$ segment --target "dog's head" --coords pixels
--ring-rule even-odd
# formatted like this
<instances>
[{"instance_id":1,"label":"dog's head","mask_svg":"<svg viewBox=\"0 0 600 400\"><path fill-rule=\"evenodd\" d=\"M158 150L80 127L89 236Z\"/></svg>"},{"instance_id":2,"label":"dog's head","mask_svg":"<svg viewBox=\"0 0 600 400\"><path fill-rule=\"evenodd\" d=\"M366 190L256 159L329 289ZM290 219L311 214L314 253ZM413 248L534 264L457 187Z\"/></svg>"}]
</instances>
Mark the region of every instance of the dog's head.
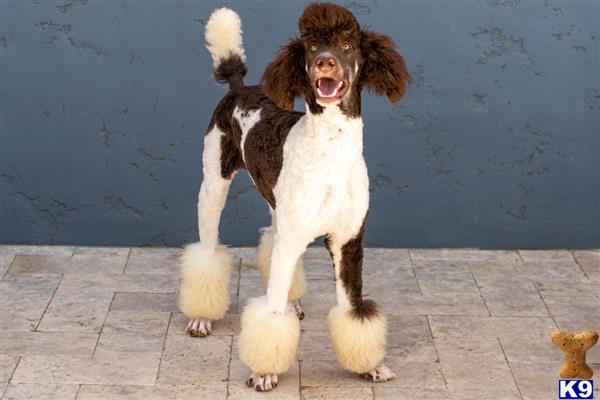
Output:
<instances>
[{"instance_id":1,"label":"dog's head","mask_svg":"<svg viewBox=\"0 0 600 400\"><path fill-rule=\"evenodd\" d=\"M311 112L318 113L322 111L323 107L338 106L349 116L360 116L360 93L363 86L372 89L377 95L386 95L392 103L401 99L411 78L406 68L404 60L396 50L393 42L389 37L362 29L351 12L338 5L326 3L315 3L308 6L299 20L300 38L292 40L281 49L277 57L267 68L262 79L262 87L264 92L282 108L292 109L295 98L304 95Z\"/></svg>"}]
</instances>

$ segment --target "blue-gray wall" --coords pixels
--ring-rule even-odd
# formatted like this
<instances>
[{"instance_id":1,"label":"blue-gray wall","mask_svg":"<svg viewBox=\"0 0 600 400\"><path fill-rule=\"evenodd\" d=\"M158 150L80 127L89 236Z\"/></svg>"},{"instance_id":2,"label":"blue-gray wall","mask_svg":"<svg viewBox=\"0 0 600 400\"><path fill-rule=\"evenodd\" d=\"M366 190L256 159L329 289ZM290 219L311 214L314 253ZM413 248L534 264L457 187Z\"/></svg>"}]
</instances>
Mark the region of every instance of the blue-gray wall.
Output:
<instances>
[{"instance_id":1,"label":"blue-gray wall","mask_svg":"<svg viewBox=\"0 0 600 400\"><path fill-rule=\"evenodd\" d=\"M443 2L345 1L362 23L394 37L416 80L404 101L396 107L379 98L364 95L365 151L371 182L371 207L366 238L368 245L421 247L438 246L469 246L491 248L600 247L600 1L553 2L506 0ZM216 5L229 5L241 14L249 69L246 83L255 83L277 48L296 33L296 22L305 2L125 1L0 1L1 107L0 242L141 245L176 245L196 239L196 192L200 182L202 138L213 108L226 89L211 80L211 63L203 42L203 24ZM237 245L257 243L257 228L268 223L267 208L244 173L239 175L232 188L221 228L223 242Z\"/></svg>"}]
</instances>

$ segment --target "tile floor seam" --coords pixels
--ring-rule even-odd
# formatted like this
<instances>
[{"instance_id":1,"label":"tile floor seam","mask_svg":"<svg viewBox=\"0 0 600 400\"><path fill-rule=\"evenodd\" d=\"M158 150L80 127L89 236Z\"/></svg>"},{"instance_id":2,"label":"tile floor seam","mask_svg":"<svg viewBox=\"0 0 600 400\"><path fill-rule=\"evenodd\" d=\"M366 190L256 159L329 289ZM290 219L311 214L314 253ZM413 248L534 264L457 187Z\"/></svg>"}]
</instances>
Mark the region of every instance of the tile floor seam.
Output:
<instances>
[{"instance_id":1,"label":"tile floor seam","mask_svg":"<svg viewBox=\"0 0 600 400\"><path fill-rule=\"evenodd\" d=\"M236 294L236 313L239 314L240 310L240 306L239 302L240 296L241 273L242 273L242 262L243 262L241 257L239 257L238 268L237 267L238 271Z\"/></svg>"},{"instance_id":2,"label":"tile floor seam","mask_svg":"<svg viewBox=\"0 0 600 400\"><path fill-rule=\"evenodd\" d=\"M16 260L18 254L13 254L12 260L11 261L3 276L2 277L2 281L10 272L12 267Z\"/></svg>"},{"instance_id":3,"label":"tile floor seam","mask_svg":"<svg viewBox=\"0 0 600 400\"><path fill-rule=\"evenodd\" d=\"M514 382L521 399L524 399L524 397L519 386L510 364L507 357L506 353L499 337L496 337L498 343L502 351L507 367L509 370Z\"/></svg>"},{"instance_id":4,"label":"tile floor seam","mask_svg":"<svg viewBox=\"0 0 600 400\"><path fill-rule=\"evenodd\" d=\"M555 327L558 329L560 329L559 325L556 320L555 317L548 306L546 302L539 289L538 285L534 282L534 286L538 295L545 307L550 317L554 323Z\"/></svg>"},{"instance_id":5,"label":"tile floor seam","mask_svg":"<svg viewBox=\"0 0 600 400\"><path fill-rule=\"evenodd\" d=\"M42 314L36 324L32 332L38 332L39 327L41 323L47 312L50 305L54 299L57 292L59 288L63 281L64 275L65 274L60 274L60 279L58 283L54 289L50 299L46 305Z\"/></svg>"},{"instance_id":6,"label":"tile floor seam","mask_svg":"<svg viewBox=\"0 0 600 400\"><path fill-rule=\"evenodd\" d=\"M12 380L17 369L23 357L24 356L18 356L17 363L16 361L15 365L12 370L9 379L6 381L7 385L7 386L12 383ZM2 396L3 399L6 392L4 392Z\"/></svg>"},{"instance_id":7,"label":"tile floor seam","mask_svg":"<svg viewBox=\"0 0 600 400\"><path fill-rule=\"evenodd\" d=\"M515 249L516 252L522 264L523 263L525 262L521 254L520 249Z\"/></svg>"},{"instance_id":8,"label":"tile floor seam","mask_svg":"<svg viewBox=\"0 0 600 400\"><path fill-rule=\"evenodd\" d=\"M301 369L302 360L298 360L298 387L299 399L302 400L304 396L303 397L302 388L302 367Z\"/></svg>"},{"instance_id":9,"label":"tile floor seam","mask_svg":"<svg viewBox=\"0 0 600 400\"><path fill-rule=\"evenodd\" d=\"M122 274L125 274L128 263L132 252L132 248L130 246L128 252L122 271Z\"/></svg>"},{"instance_id":10,"label":"tile floor seam","mask_svg":"<svg viewBox=\"0 0 600 400\"><path fill-rule=\"evenodd\" d=\"M569 250L569 252L571 255L574 261L578 267L587 279L589 280L590 278L589 276L585 270L581 265L577 257L573 254L573 250Z\"/></svg>"},{"instance_id":11,"label":"tile floor seam","mask_svg":"<svg viewBox=\"0 0 600 400\"><path fill-rule=\"evenodd\" d=\"M0 279L0 280L4 280L4 278L9 272L12 267L13 263L14 263L16 258L16 254L13 254L10 262L6 270Z\"/></svg>"},{"instance_id":12,"label":"tile floor seam","mask_svg":"<svg viewBox=\"0 0 600 400\"><path fill-rule=\"evenodd\" d=\"M154 385L154 387L156 387L159 376L165 349L166 345L166 342L173 317L173 312L169 312L169 317L163 339L162 341L161 352L157 369Z\"/></svg>"},{"instance_id":13,"label":"tile floor seam","mask_svg":"<svg viewBox=\"0 0 600 400\"><path fill-rule=\"evenodd\" d=\"M430 334L431 334L433 346L436 353L437 361L440 372L444 381L444 385L447 390L448 388L448 382L443 369L442 366L441 359L433 333L429 318L431 317L427 314L426 318Z\"/></svg>"},{"instance_id":14,"label":"tile floor seam","mask_svg":"<svg viewBox=\"0 0 600 400\"><path fill-rule=\"evenodd\" d=\"M83 385L84 384L78 384L78 386L77 390L75 394L74 400L78 400L77 399L79 396L79 392L80 392Z\"/></svg>"},{"instance_id":15,"label":"tile floor seam","mask_svg":"<svg viewBox=\"0 0 600 400\"><path fill-rule=\"evenodd\" d=\"M102 323L100 327L100 331L98 332L98 336L91 358L94 358L96 354L96 351L98 347L100 339L104 329L105 324L113 302L115 298L116 292L112 292L112 297Z\"/></svg>"},{"instance_id":16,"label":"tile floor seam","mask_svg":"<svg viewBox=\"0 0 600 400\"><path fill-rule=\"evenodd\" d=\"M467 267L472 278L477 288L480 297L488 312L488 316L492 317L491 311L481 291L481 288L472 270L471 266L469 262L467 262Z\"/></svg>"},{"instance_id":17,"label":"tile floor seam","mask_svg":"<svg viewBox=\"0 0 600 400\"><path fill-rule=\"evenodd\" d=\"M414 267L415 266L411 265L411 269L413 273L414 278L417 285L418 290L420 295L422 296L424 295L422 290L420 282L417 276L416 277L416 272Z\"/></svg>"},{"instance_id":18,"label":"tile floor seam","mask_svg":"<svg viewBox=\"0 0 600 400\"><path fill-rule=\"evenodd\" d=\"M227 375L225 399L229 399L230 395L230 389L229 391L230 386L231 372L231 366L232 360L234 335L231 335L231 339L229 351L229 357L227 369Z\"/></svg>"}]
</instances>

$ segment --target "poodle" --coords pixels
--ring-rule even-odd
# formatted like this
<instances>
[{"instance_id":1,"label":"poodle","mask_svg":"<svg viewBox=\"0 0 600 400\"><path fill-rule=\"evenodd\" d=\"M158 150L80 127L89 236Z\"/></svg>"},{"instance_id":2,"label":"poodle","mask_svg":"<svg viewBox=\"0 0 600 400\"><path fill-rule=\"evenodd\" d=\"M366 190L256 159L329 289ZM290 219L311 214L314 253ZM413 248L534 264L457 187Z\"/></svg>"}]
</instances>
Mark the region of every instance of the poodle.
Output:
<instances>
[{"instance_id":1,"label":"poodle","mask_svg":"<svg viewBox=\"0 0 600 400\"><path fill-rule=\"evenodd\" d=\"M283 46L263 75L260 86L246 86L242 80L247 71L242 43L240 18L234 11L224 8L214 10L206 25L205 37L213 62L215 80L229 85L229 90L216 107L204 139L203 160L203 180L198 197L199 242L187 246L182 257L179 309L190 319L186 329L192 336L204 337L211 334L211 322L221 319L228 309L231 258L218 239L218 225L232 179L238 170L246 169L259 192L268 204L273 224L262 230L258 253L258 262L266 287L266 295L249 300L242 313L239 340L239 358L253 371L246 384L260 391L269 391L277 386L278 376L288 370L295 359L303 314L298 302L306 290L302 256L308 245L322 235L334 265L337 303L329 312L328 323L332 343L341 367L377 382L390 380L395 375L382 363L386 345L386 319L376 303L362 296L362 244L369 205L369 181L363 153L363 121L361 117L361 90L367 88L395 103L402 98L411 78L404 61L389 37L362 28L349 10L335 4L313 3L306 7L299 21L300 36ZM306 113L293 111L294 99L305 97Z\"/></svg>"}]
</instances>

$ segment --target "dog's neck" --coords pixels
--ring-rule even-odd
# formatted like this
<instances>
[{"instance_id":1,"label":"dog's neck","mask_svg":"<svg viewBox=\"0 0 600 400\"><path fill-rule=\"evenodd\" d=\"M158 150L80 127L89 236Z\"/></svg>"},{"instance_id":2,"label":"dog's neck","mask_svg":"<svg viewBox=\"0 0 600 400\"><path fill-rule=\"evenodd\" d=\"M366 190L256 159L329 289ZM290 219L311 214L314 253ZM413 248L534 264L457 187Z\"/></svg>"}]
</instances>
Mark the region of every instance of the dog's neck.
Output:
<instances>
[{"instance_id":1,"label":"dog's neck","mask_svg":"<svg viewBox=\"0 0 600 400\"><path fill-rule=\"evenodd\" d=\"M306 107L306 121L309 133L315 135L322 137L337 137L343 135L358 141L362 142L362 137L363 121L360 115L356 116L349 116L341 107L343 103L327 106L320 106L319 112L313 113L309 104L307 102Z\"/></svg>"}]
</instances>

